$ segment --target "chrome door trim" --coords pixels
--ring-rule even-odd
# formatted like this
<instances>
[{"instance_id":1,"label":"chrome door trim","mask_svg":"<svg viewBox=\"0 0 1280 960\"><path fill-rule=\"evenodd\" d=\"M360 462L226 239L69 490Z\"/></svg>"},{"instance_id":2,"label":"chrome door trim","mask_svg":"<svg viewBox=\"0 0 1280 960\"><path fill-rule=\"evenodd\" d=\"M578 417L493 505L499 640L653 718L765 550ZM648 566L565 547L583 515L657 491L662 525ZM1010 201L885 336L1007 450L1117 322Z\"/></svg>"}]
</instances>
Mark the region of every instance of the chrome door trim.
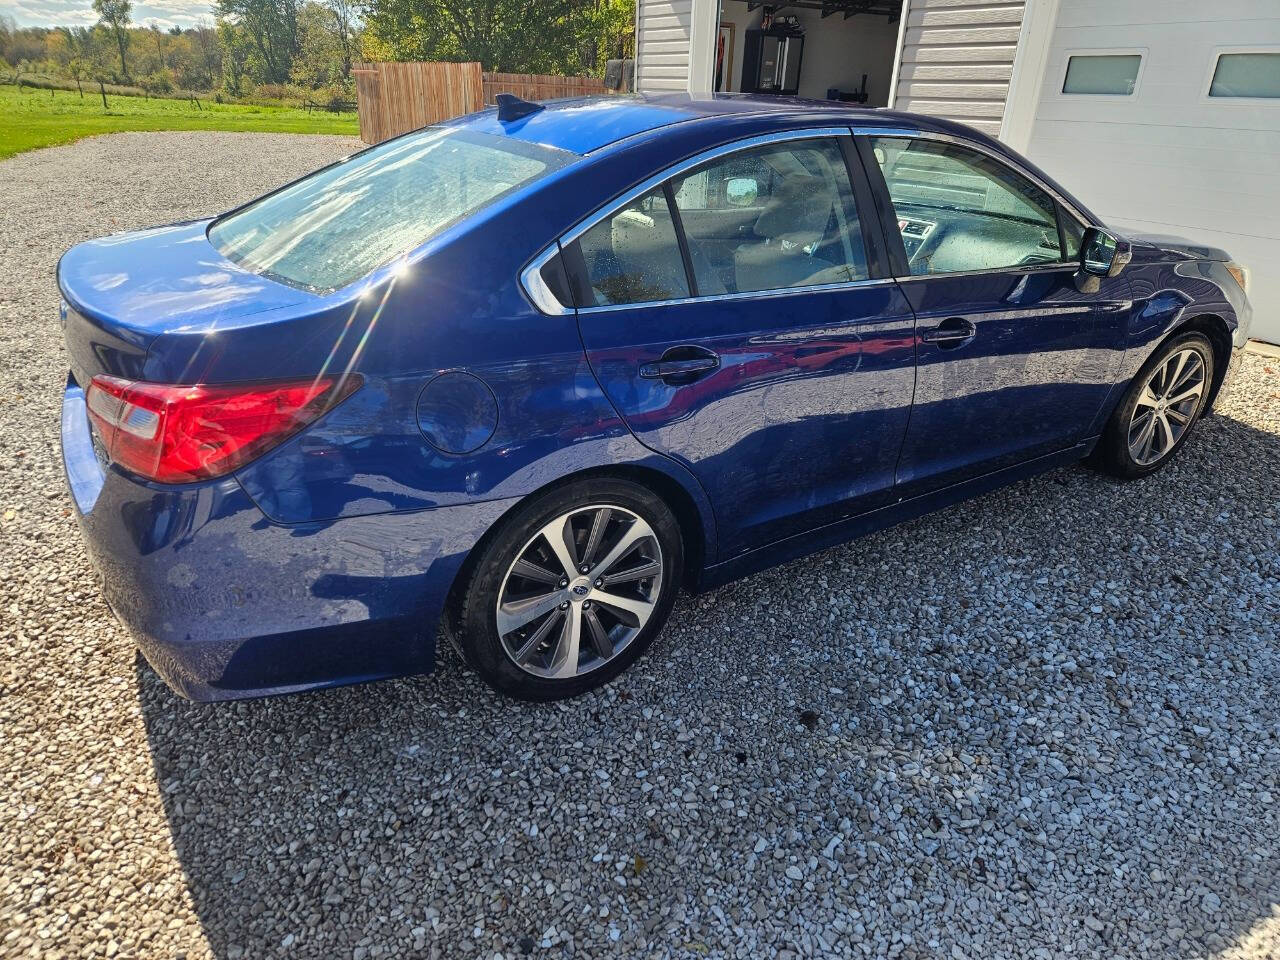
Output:
<instances>
[{"instance_id":1,"label":"chrome door trim","mask_svg":"<svg viewBox=\"0 0 1280 960\"><path fill-rule=\"evenodd\" d=\"M730 301L753 298L775 298L788 295L838 291L867 286L889 285L895 282L894 278L870 278L863 280L846 281L834 283L744 291L731 293L702 295L653 301L597 305L578 308L577 312L581 315L695 303L718 301Z\"/></svg>"},{"instance_id":2,"label":"chrome door trim","mask_svg":"<svg viewBox=\"0 0 1280 960\"><path fill-rule=\"evenodd\" d=\"M573 306L562 304L547 285L541 273L541 269L560 252L559 244L553 243L531 261L521 272L519 276L520 284L531 303L541 312L549 316L570 315L575 312Z\"/></svg>"},{"instance_id":3,"label":"chrome door trim","mask_svg":"<svg viewBox=\"0 0 1280 960\"><path fill-rule=\"evenodd\" d=\"M895 278L900 283L955 277L981 276L995 274L1019 275L1029 273L1068 271L1074 272L1079 269L1079 264L1071 261L1059 261L1051 263L1041 264L1016 265L975 270L920 274L909 274Z\"/></svg>"}]
</instances>

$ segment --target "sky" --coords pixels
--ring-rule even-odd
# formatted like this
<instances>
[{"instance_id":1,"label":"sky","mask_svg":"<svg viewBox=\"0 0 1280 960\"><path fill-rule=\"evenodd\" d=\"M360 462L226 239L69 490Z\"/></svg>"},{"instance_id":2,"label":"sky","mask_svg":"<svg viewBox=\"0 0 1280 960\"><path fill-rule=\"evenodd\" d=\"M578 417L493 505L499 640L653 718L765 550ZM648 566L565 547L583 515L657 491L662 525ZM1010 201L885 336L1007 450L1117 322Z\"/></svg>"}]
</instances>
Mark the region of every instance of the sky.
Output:
<instances>
[{"instance_id":1,"label":"sky","mask_svg":"<svg viewBox=\"0 0 1280 960\"><path fill-rule=\"evenodd\" d=\"M90 26L98 20L92 9L90 0L0 0L0 15L12 16L19 26ZM150 26L153 22L164 29L173 26L190 27L202 20L212 21L211 0L134 0L132 12L133 24L140 26Z\"/></svg>"}]
</instances>

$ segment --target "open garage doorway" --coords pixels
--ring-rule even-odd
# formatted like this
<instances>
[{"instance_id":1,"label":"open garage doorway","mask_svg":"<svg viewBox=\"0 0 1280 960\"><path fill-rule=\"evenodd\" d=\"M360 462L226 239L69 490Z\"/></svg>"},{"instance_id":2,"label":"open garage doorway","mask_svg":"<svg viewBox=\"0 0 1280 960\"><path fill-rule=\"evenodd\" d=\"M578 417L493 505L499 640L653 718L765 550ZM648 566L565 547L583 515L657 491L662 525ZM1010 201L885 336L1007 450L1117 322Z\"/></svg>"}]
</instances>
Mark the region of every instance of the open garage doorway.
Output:
<instances>
[{"instance_id":1,"label":"open garage doorway","mask_svg":"<svg viewBox=\"0 0 1280 960\"><path fill-rule=\"evenodd\" d=\"M721 0L713 77L714 90L838 100L871 106L886 106L889 98L891 77L898 38L901 0L807 0L771 5L745 0Z\"/></svg>"}]
</instances>

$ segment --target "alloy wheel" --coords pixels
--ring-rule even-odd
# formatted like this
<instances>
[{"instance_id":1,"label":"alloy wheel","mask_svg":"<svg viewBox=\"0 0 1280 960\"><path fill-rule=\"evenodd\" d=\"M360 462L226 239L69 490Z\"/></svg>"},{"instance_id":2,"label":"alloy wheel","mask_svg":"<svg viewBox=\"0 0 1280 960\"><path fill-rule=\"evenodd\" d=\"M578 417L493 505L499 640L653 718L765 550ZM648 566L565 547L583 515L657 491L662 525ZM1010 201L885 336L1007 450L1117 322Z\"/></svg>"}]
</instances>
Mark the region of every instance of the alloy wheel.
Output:
<instances>
[{"instance_id":1,"label":"alloy wheel","mask_svg":"<svg viewBox=\"0 0 1280 960\"><path fill-rule=\"evenodd\" d=\"M1128 432L1129 454L1137 465L1146 466L1156 463L1171 451L1190 427L1207 384L1205 361L1200 352L1190 347L1172 354L1152 372L1142 389L1134 409Z\"/></svg>"},{"instance_id":2,"label":"alloy wheel","mask_svg":"<svg viewBox=\"0 0 1280 960\"><path fill-rule=\"evenodd\" d=\"M648 523L635 513L619 506L593 505L562 514L543 526L525 545L507 571L498 594L495 620L504 651L519 668L540 678L567 679L593 671L621 653L643 629L656 608L663 581L663 557L658 538Z\"/></svg>"}]
</instances>

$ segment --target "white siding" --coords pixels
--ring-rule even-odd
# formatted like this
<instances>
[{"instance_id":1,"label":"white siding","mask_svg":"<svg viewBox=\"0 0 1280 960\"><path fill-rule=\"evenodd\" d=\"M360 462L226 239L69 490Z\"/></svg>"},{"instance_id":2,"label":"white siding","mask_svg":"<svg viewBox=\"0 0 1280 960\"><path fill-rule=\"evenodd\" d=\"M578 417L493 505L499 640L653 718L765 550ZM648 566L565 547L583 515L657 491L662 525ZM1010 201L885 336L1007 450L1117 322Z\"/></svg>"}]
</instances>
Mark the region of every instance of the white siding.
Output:
<instances>
[{"instance_id":1,"label":"white siding","mask_svg":"<svg viewBox=\"0 0 1280 960\"><path fill-rule=\"evenodd\" d=\"M688 88L690 72L690 51L693 0L637 0L637 49L635 76L636 89L641 91L684 90Z\"/></svg>"},{"instance_id":2,"label":"white siding","mask_svg":"<svg viewBox=\"0 0 1280 960\"><path fill-rule=\"evenodd\" d=\"M894 105L895 109L922 113L962 122L995 136L1000 132L1024 12L1024 0L908 0Z\"/></svg>"},{"instance_id":3,"label":"white siding","mask_svg":"<svg viewBox=\"0 0 1280 960\"><path fill-rule=\"evenodd\" d=\"M1280 162L1280 100L1256 101L1205 97L1216 53L1223 47L1280 49L1280 4L1273 0L1217 0L1213 5L1194 0L1063 0L1054 32L1028 155L1109 223L1148 232L1175 234L1222 247L1251 269L1250 299L1255 309L1253 335L1280 342ZM1061 93L1068 55L1084 52L1142 52L1144 58L1135 93L1130 96L1069 96Z\"/></svg>"}]
</instances>

